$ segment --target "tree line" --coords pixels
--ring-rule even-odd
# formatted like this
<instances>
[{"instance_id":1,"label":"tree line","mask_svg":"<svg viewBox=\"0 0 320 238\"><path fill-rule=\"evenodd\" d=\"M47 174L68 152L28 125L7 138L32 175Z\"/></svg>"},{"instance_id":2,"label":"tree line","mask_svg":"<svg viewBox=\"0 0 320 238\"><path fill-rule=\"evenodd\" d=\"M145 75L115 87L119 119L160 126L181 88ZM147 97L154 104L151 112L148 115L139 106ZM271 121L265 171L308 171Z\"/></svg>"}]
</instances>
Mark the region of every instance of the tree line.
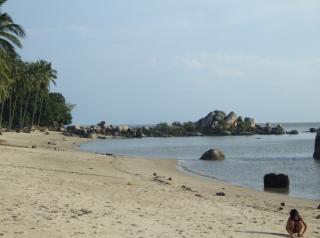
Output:
<instances>
[{"instance_id":1,"label":"tree line","mask_svg":"<svg viewBox=\"0 0 320 238\"><path fill-rule=\"evenodd\" d=\"M18 128L48 126L54 123L61 124L70 124L72 120L71 113L73 105L67 104L62 94L50 92L50 85L56 85L57 75L57 71L53 68L51 63L44 60L40 60L33 62L24 61L16 52L16 48L22 48L21 40L25 37L26 33L22 26L15 23L8 13L2 11L3 4L8 0L0 0L0 129L5 127L9 129Z\"/></svg>"}]
</instances>

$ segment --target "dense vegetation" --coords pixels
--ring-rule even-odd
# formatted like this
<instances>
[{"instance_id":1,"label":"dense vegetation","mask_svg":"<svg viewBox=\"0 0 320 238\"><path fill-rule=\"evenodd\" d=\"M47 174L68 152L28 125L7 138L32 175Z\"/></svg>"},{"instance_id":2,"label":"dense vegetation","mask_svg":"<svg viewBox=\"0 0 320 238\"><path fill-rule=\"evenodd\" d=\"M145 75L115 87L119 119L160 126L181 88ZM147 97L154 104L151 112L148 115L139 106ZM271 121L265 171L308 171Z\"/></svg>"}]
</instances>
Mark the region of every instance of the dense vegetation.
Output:
<instances>
[{"instance_id":1,"label":"dense vegetation","mask_svg":"<svg viewBox=\"0 0 320 238\"><path fill-rule=\"evenodd\" d=\"M32 62L23 61L15 50L22 47L21 39L25 37L25 31L20 25L16 24L8 14L2 12L2 7L6 0L0 0L0 128L7 127L8 129L30 127L38 127L44 125L53 125L54 123L65 124L70 124L72 119L71 114L72 105L67 104L63 96L58 93L50 93L50 85L56 85L57 71L52 67L51 63L43 60Z\"/></svg>"}]
</instances>

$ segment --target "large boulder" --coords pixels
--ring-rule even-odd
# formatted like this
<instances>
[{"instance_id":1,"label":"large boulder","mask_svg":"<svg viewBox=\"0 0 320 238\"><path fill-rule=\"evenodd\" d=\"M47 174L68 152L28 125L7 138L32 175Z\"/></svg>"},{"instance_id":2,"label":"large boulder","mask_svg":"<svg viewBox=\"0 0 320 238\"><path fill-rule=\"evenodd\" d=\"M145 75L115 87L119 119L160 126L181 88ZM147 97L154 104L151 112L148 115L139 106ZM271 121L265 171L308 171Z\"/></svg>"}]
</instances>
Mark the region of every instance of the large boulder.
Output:
<instances>
[{"instance_id":1,"label":"large boulder","mask_svg":"<svg viewBox=\"0 0 320 238\"><path fill-rule=\"evenodd\" d=\"M202 118L196 122L197 127L202 128L206 128L211 127L213 122L215 118L215 114L214 112L210 112L206 117Z\"/></svg>"},{"instance_id":2,"label":"large boulder","mask_svg":"<svg viewBox=\"0 0 320 238\"><path fill-rule=\"evenodd\" d=\"M320 160L320 131L318 131L316 135L315 144L314 152L313 157L314 159L319 160Z\"/></svg>"},{"instance_id":3,"label":"large boulder","mask_svg":"<svg viewBox=\"0 0 320 238\"><path fill-rule=\"evenodd\" d=\"M212 149L211 149L207 151L200 157L200 160L224 160L225 158L225 157L224 153L218 150Z\"/></svg>"},{"instance_id":4,"label":"large boulder","mask_svg":"<svg viewBox=\"0 0 320 238\"><path fill-rule=\"evenodd\" d=\"M236 113L232 112L231 112L225 117L224 121L225 119L226 124L231 125L229 126L234 126L236 123L238 118L237 117Z\"/></svg>"},{"instance_id":5,"label":"large boulder","mask_svg":"<svg viewBox=\"0 0 320 238\"><path fill-rule=\"evenodd\" d=\"M225 118L225 112L219 110L215 110L214 113L215 113L214 120L220 122L218 121L223 121Z\"/></svg>"},{"instance_id":6,"label":"large boulder","mask_svg":"<svg viewBox=\"0 0 320 238\"><path fill-rule=\"evenodd\" d=\"M309 131L311 133L316 133L317 132L317 128L310 128Z\"/></svg>"},{"instance_id":7,"label":"large boulder","mask_svg":"<svg viewBox=\"0 0 320 238\"><path fill-rule=\"evenodd\" d=\"M244 124L246 128L255 128L256 124L253 118L246 117L244 120Z\"/></svg>"},{"instance_id":8,"label":"large boulder","mask_svg":"<svg viewBox=\"0 0 320 238\"><path fill-rule=\"evenodd\" d=\"M285 131L283 127L281 126L283 125L278 124L277 127L273 128L272 129L272 134L279 135L285 134Z\"/></svg>"},{"instance_id":9,"label":"large boulder","mask_svg":"<svg viewBox=\"0 0 320 238\"><path fill-rule=\"evenodd\" d=\"M286 133L290 135L296 135L300 133L296 130L292 130Z\"/></svg>"},{"instance_id":10,"label":"large boulder","mask_svg":"<svg viewBox=\"0 0 320 238\"><path fill-rule=\"evenodd\" d=\"M266 174L264 177L264 188L266 189L279 188L288 189L290 184L288 175L283 174L279 174L269 173L271 174Z\"/></svg>"}]
</instances>

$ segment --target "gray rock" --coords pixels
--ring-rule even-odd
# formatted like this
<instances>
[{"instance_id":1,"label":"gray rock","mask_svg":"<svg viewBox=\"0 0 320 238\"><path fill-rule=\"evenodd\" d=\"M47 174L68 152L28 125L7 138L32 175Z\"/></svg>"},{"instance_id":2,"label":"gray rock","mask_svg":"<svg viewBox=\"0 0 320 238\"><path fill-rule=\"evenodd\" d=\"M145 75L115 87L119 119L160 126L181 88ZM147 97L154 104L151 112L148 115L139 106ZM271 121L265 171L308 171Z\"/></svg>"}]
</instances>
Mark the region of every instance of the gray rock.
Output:
<instances>
[{"instance_id":1,"label":"gray rock","mask_svg":"<svg viewBox=\"0 0 320 238\"><path fill-rule=\"evenodd\" d=\"M279 124L276 126L278 127L272 128L272 134L280 135L285 134L285 131L283 127Z\"/></svg>"},{"instance_id":2,"label":"gray rock","mask_svg":"<svg viewBox=\"0 0 320 238\"><path fill-rule=\"evenodd\" d=\"M215 118L215 114L214 112L210 112L206 117L202 118L197 122L196 123L197 127L203 128L210 127L211 127L213 122Z\"/></svg>"},{"instance_id":3,"label":"gray rock","mask_svg":"<svg viewBox=\"0 0 320 238\"><path fill-rule=\"evenodd\" d=\"M225 155L221 151L213 149L211 149L207 151L200 157L200 160L223 160L225 159Z\"/></svg>"},{"instance_id":4,"label":"gray rock","mask_svg":"<svg viewBox=\"0 0 320 238\"><path fill-rule=\"evenodd\" d=\"M246 117L244 120L244 123L245 127L250 128L255 128L256 124L253 118Z\"/></svg>"},{"instance_id":5,"label":"gray rock","mask_svg":"<svg viewBox=\"0 0 320 238\"><path fill-rule=\"evenodd\" d=\"M223 121L225 118L225 112L217 110L213 112L215 113L214 120L217 121Z\"/></svg>"},{"instance_id":6,"label":"gray rock","mask_svg":"<svg viewBox=\"0 0 320 238\"><path fill-rule=\"evenodd\" d=\"M105 129L106 129L106 122L104 121L102 121L97 124L100 128Z\"/></svg>"},{"instance_id":7,"label":"gray rock","mask_svg":"<svg viewBox=\"0 0 320 238\"><path fill-rule=\"evenodd\" d=\"M234 126L237 121L237 117L236 113L232 112L231 112L224 118L226 119L224 119L227 124L233 126Z\"/></svg>"},{"instance_id":8,"label":"gray rock","mask_svg":"<svg viewBox=\"0 0 320 238\"><path fill-rule=\"evenodd\" d=\"M296 130L292 130L286 133L290 135L296 135L300 133Z\"/></svg>"},{"instance_id":9,"label":"gray rock","mask_svg":"<svg viewBox=\"0 0 320 238\"><path fill-rule=\"evenodd\" d=\"M317 129L315 128L310 128L309 131L311 133L316 133L317 131Z\"/></svg>"},{"instance_id":10,"label":"gray rock","mask_svg":"<svg viewBox=\"0 0 320 238\"><path fill-rule=\"evenodd\" d=\"M94 131L90 131L89 133L88 131L87 138L91 139L95 139L97 136L95 132Z\"/></svg>"}]
</instances>

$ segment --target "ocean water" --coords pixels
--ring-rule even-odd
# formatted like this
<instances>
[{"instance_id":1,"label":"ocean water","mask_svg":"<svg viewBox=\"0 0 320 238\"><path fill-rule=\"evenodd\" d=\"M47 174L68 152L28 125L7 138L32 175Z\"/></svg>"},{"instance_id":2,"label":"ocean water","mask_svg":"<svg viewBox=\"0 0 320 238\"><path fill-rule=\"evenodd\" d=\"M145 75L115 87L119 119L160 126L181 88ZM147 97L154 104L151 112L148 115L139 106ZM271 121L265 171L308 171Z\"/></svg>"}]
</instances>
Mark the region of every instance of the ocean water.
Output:
<instances>
[{"instance_id":1,"label":"ocean water","mask_svg":"<svg viewBox=\"0 0 320 238\"><path fill-rule=\"evenodd\" d=\"M117 139L97 140L81 145L81 149L88 151L100 153L108 153L137 157L169 159L175 159L179 160L178 166L182 169L195 174L227 182L236 185L252 188L258 190L263 190L263 176L267 173L281 173L288 174L290 179L290 186L289 195L309 199L320 200L320 162L316 161L312 158L314 146L315 134L309 133L305 133L312 127L319 127L320 123L291 123L282 125L288 130L295 129L299 131L300 135L262 136L258 135L252 136L212 137L145 138L141 139ZM201 155L210 148L222 150L227 158L223 161L203 161L199 160Z\"/></svg>"}]
</instances>

